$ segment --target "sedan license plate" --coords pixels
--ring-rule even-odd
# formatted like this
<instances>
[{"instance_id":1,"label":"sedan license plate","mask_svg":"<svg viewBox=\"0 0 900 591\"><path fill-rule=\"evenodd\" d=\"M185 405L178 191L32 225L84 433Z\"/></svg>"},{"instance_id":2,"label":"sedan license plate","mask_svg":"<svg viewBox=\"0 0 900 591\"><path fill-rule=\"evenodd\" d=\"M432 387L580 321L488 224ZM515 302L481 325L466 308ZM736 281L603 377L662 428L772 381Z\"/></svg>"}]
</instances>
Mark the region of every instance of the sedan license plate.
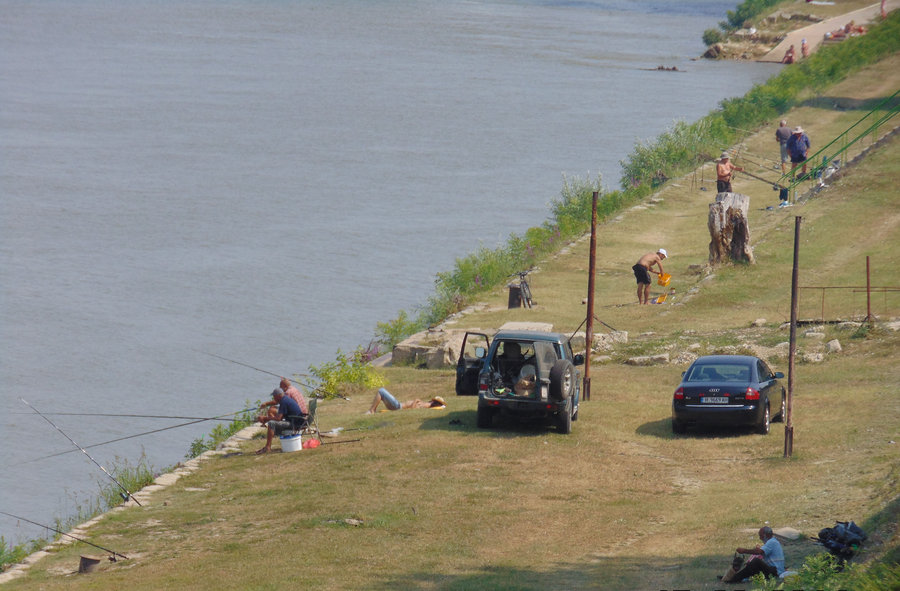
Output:
<instances>
[{"instance_id":1,"label":"sedan license plate","mask_svg":"<svg viewBox=\"0 0 900 591\"><path fill-rule=\"evenodd\" d=\"M714 396L712 397L709 396L701 398L701 402L705 404L727 404L729 400L728 397Z\"/></svg>"}]
</instances>

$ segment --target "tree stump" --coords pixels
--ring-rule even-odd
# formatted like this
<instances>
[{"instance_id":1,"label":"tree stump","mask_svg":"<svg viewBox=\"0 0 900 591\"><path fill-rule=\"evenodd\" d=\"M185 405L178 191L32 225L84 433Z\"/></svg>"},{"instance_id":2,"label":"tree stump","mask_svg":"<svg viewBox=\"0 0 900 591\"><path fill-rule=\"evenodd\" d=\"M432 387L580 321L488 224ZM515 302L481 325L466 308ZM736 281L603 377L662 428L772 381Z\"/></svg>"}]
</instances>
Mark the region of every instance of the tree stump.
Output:
<instances>
[{"instance_id":1,"label":"tree stump","mask_svg":"<svg viewBox=\"0 0 900 591\"><path fill-rule=\"evenodd\" d=\"M708 226L711 238L709 246L709 264L714 265L730 261L735 262L756 263L750 243L750 232L747 214L749 209L750 197L740 193L717 193L715 203L709 204Z\"/></svg>"}]
</instances>

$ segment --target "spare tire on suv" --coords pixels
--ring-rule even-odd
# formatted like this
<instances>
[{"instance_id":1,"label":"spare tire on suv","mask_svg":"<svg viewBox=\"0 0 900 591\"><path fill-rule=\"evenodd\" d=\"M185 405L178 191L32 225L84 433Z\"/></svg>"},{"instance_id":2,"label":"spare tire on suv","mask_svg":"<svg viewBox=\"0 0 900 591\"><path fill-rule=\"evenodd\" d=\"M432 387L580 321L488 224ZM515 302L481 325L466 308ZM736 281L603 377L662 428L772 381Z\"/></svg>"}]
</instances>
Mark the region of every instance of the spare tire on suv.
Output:
<instances>
[{"instance_id":1,"label":"spare tire on suv","mask_svg":"<svg viewBox=\"0 0 900 591\"><path fill-rule=\"evenodd\" d=\"M557 400L564 400L572 396L575 389L576 372L573 363L567 359L559 359L554 364L551 369L549 377L550 381L550 388L549 393L551 397Z\"/></svg>"}]
</instances>

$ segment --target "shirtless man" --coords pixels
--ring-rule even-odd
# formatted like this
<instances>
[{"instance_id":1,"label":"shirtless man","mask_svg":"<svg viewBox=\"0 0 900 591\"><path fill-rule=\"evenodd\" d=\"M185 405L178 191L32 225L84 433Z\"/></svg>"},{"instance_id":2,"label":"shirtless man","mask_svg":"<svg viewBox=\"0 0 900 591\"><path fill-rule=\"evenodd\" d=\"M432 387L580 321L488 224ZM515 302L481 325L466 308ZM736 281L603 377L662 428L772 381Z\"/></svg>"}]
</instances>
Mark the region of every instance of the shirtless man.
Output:
<instances>
[{"instance_id":1,"label":"shirtless man","mask_svg":"<svg viewBox=\"0 0 900 591\"><path fill-rule=\"evenodd\" d=\"M650 278L650 273L654 273L658 275L664 273L661 261L667 258L667 253L665 249L660 248L657 252L644 254L632 268L637 282L637 295L639 304L648 304L649 300L650 286L652 282ZM651 270L655 264L659 268L658 272Z\"/></svg>"},{"instance_id":2,"label":"shirtless man","mask_svg":"<svg viewBox=\"0 0 900 591\"><path fill-rule=\"evenodd\" d=\"M717 193L728 192L732 192L732 187L731 182L734 171L743 171L743 168L736 166L730 162L729 155L727 152L723 152L716 168L717 172Z\"/></svg>"},{"instance_id":3,"label":"shirtless man","mask_svg":"<svg viewBox=\"0 0 900 591\"><path fill-rule=\"evenodd\" d=\"M438 396L433 397L430 401L423 401L419 399L412 400L401 403L384 388L380 388L376 394L372 404L365 414L374 414L380 402L384 402L387 409L391 411L405 409L432 408L442 408L446 407L445 401L442 397Z\"/></svg>"}]
</instances>

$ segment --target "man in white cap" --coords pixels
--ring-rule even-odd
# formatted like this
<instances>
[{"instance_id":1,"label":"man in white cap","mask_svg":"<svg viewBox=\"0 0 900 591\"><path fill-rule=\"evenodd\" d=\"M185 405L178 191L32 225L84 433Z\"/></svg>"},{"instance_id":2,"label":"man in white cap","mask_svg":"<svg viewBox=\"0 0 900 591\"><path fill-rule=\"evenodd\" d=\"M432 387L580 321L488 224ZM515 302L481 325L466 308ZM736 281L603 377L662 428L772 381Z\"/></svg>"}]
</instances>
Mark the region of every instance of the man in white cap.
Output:
<instances>
[{"instance_id":1,"label":"man in white cap","mask_svg":"<svg viewBox=\"0 0 900 591\"><path fill-rule=\"evenodd\" d=\"M787 148L790 155L792 164L794 169L802 162L802 175L806 175L807 169L806 161L808 152L811 146L811 143L801 126L798 126L793 130L791 138L787 141Z\"/></svg>"},{"instance_id":2,"label":"man in white cap","mask_svg":"<svg viewBox=\"0 0 900 591\"><path fill-rule=\"evenodd\" d=\"M717 193L732 192L731 180L734 171L744 171L742 167L735 166L730 160L728 152L723 152L716 168L717 172Z\"/></svg>"},{"instance_id":3,"label":"man in white cap","mask_svg":"<svg viewBox=\"0 0 900 591\"><path fill-rule=\"evenodd\" d=\"M661 248L654 253L648 253L642 256L636 264L632 267L637 283L637 295L639 304L648 304L651 282L650 273L654 273L658 275L664 273L661 261L667 258L667 253L665 249ZM651 270L655 264L659 268L658 272Z\"/></svg>"}]
</instances>

